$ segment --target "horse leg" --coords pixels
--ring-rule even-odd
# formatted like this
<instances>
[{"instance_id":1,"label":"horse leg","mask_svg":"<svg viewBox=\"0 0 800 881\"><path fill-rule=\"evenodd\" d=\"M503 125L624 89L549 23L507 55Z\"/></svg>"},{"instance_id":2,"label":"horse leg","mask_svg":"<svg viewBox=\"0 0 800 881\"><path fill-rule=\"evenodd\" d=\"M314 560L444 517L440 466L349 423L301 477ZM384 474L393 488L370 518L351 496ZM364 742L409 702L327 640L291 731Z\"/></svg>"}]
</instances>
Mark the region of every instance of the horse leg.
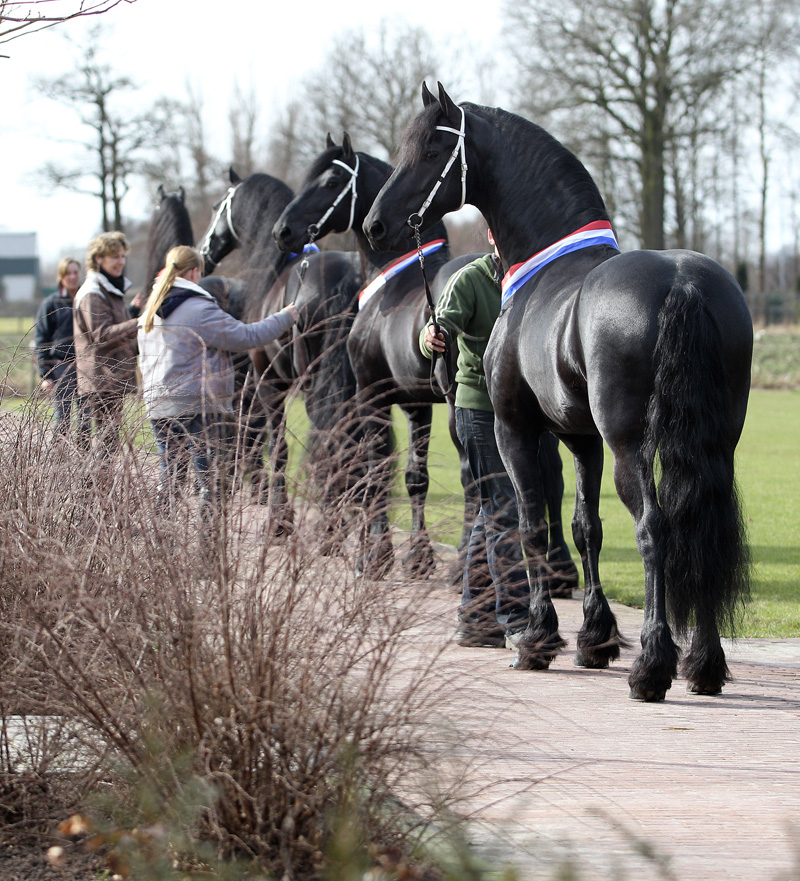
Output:
<instances>
[{"instance_id":1,"label":"horse leg","mask_svg":"<svg viewBox=\"0 0 800 881\"><path fill-rule=\"evenodd\" d=\"M292 530L294 517L286 486L286 472L288 465L288 447L285 431L285 414L284 405L285 399L282 395L279 406L271 406L267 413L269 470L263 467L258 479L258 484L261 488L259 500L263 504L265 486L267 488L266 499L269 506L269 522L274 535L279 536ZM259 460L263 463L263 454L259 454Z\"/></svg>"},{"instance_id":2,"label":"horse leg","mask_svg":"<svg viewBox=\"0 0 800 881\"><path fill-rule=\"evenodd\" d=\"M394 454L394 442L390 407L377 407L367 403L364 427L367 444L367 471L364 483L362 511L364 522L361 532L361 548L356 561L356 576L369 576L376 580L385 578L393 566L394 554L389 526L388 509Z\"/></svg>"},{"instance_id":3,"label":"horse leg","mask_svg":"<svg viewBox=\"0 0 800 881\"><path fill-rule=\"evenodd\" d=\"M656 486L652 477L648 477L642 464L637 441L616 448L612 446L614 454L614 479L618 494L634 518L636 543L644 564L645 576L645 598L644 621L641 637L642 650L632 667L628 680L631 699L651 702L662 701L677 674L679 650L673 639L667 619L666 594L663 559L664 516L658 504Z\"/></svg>"},{"instance_id":4,"label":"horse leg","mask_svg":"<svg viewBox=\"0 0 800 881\"><path fill-rule=\"evenodd\" d=\"M427 461L430 437L432 410L431 405L401 407L407 417L409 430L409 442L405 480L406 489L410 500L412 512L411 547L409 553L403 558L402 563L406 572L413 577L427 576L435 565L434 553L425 524L425 505L429 483Z\"/></svg>"},{"instance_id":5,"label":"horse leg","mask_svg":"<svg viewBox=\"0 0 800 881\"><path fill-rule=\"evenodd\" d=\"M584 573L583 622L577 638L577 651L574 662L577 667L604 668L619 657L621 646L628 646L619 632L616 619L603 592L599 575L599 557L602 546L603 534L599 510L600 491L603 466L603 444L600 436L565 437L565 443L574 456L576 475L576 502L572 525L573 538L581 557Z\"/></svg>"},{"instance_id":6,"label":"horse leg","mask_svg":"<svg viewBox=\"0 0 800 881\"><path fill-rule=\"evenodd\" d=\"M546 556L548 539L543 488L538 453L540 432L529 426L517 424L512 429L498 418L494 424L498 447L517 496L519 515L520 538L527 565L530 594L528 623L521 636L512 641L515 651L511 666L518 669L547 669L566 642L559 633L558 617L550 595L546 564Z\"/></svg>"},{"instance_id":7,"label":"horse leg","mask_svg":"<svg viewBox=\"0 0 800 881\"><path fill-rule=\"evenodd\" d=\"M723 684L731 678L721 643L717 624L713 615L698 615L695 630L692 638L689 652L681 663L681 672L688 681L687 691L692 694L715 695L722 693Z\"/></svg>"},{"instance_id":8,"label":"horse leg","mask_svg":"<svg viewBox=\"0 0 800 881\"><path fill-rule=\"evenodd\" d=\"M551 581L550 596L571 598L573 589L578 588L578 571L572 559L564 537L562 525L562 505L564 490L561 459L558 448L558 440L552 433L546 432L540 437L539 459L546 505L549 534L547 561L554 575Z\"/></svg>"}]
</instances>

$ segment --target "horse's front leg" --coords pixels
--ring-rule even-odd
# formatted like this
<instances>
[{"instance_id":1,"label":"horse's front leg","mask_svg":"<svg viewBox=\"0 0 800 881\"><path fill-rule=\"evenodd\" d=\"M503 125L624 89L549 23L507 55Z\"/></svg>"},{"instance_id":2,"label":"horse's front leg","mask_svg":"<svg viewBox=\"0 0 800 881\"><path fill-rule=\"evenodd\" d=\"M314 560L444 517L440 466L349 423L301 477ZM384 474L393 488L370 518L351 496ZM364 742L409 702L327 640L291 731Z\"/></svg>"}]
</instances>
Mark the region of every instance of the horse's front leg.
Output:
<instances>
[{"instance_id":1,"label":"horse's front leg","mask_svg":"<svg viewBox=\"0 0 800 881\"><path fill-rule=\"evenodd\" d=\"M641 636L642 651L634 663L628 679L631 699L651 702L664 700L666 693L677 674L679 651L673 639L667 618L665 581L662 545L665 526L663 514L658 504L656 486L641 462L638 443L611 445L615 456L614 479L618 494L634 518L637 547L642 557L645 574L645 598L644 621Z\"/></svg>"},{"instance_id":2,"label":"horse's front leg","mask_svg":"<svg viewBox=\"0 0 800 881\"><path fill-rule=\"evenodd\" d=\"M602 546L603 534L599 511L599 503L604 454L602 440L598 435L564 438L565 445L573 452L576 474L576 495L575 510L572 524L573 538L582 560L584 575L583 623L578 635L575 665L592 668L605 668L620 656L620 648L629 645L619 632L616 619L603 592L599 575L599 557Z\"/></svg>"},{"instance_id":3,"label":"horse's front leg","mask_svg":"<svg viewBox=\"0 0 800 881\"><path fill-rule=\"evenodd\" d=\"M401 405L408 421L409 433L409 444L405 477L405 483L412 511L411 548L402 561L405 572L414 577L427 576L435 566L434 554L425 523L425 506L429 482L429 477L427 463L431 429L432 405L411 406Z\"/></svg>"},{"instance_id":4,"label":"horse's front leg","mask_svg":"<svg viewBox=\"0 0 800 881\"><path fill-rule=\"evenodd\" d=\"M394 464L394 439L389 406L376 407L372 402L367 401L360 407L363 431L366 447L366 472L361 483L361 516L363 520L359 551L355 566L356 575L378 580L386 577L394 564L394 554L389 524L389 497Z\"/></svg>"},{"instance_id":5,"label":"horse's front leg","mask_svg":"<svg viewBox=\"0 0 800 881\"><path fill-rule=\"evenodd\" d=\"M271 406L267 413L267 426L269 469L264 469L258 477L259 495L260 503L264 503L265 495L269 508L269 517L271 529L275 535L281 535L293 530L294 515L286 484L286 473L288 465L288 445L286 439L285 406L285 397L281 397L279 406ZM258 458L263 462L263 454Z\"/></svg>"},{"instance_id":6,"label":"horse's front leg","mask_svg":"<svg viewBox=\"0 0 800 881\"><path fill-rule=\"evenodd\" d=\"M550 589L550 597L564 597L571 598L573 590L578 587L578 571L572 559L565 540L562 524L562 508L564 489L561 458L559 452L557 439L551 432L546 432L540 437L539 460L547 512L549 535L547 561L553 574Z\"/></svg>"},{"instance_id":7,"label":"horse's front leg","mask_svg":"<svg viewBox=\"0 0 800 881\"><path fill-rule=\"evenodd\" d=\"M528 426L516 425L513 430L498 418L495 424L495 432L499 450L517 495L520 537L526 561L530 591L528 624L522 635L511 641L515 651L511 666L520 669L547 669L566 642L559 633L558 617L550 595L546 558L548 537L543 487L538 455L539 432Z\"/></svg>"}]
</instances>

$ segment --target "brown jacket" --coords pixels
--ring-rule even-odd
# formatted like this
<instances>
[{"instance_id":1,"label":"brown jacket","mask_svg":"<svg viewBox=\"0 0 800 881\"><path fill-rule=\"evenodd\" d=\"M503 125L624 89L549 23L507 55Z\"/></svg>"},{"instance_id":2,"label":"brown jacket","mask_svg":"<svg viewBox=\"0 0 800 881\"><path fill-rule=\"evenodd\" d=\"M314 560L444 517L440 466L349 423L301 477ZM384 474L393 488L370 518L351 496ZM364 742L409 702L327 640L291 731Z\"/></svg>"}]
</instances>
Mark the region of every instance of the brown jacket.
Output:
<instances>
[{"instance_id":1,"label":"brown jacket","mask_svg":"<svg viewBox=\"0 0 800 881\"><path fill-rule=\"evenodd\" d=\"M74 301L74 340L79 394L107 397L119 397L136 389L137 319L130 317L122 294L99 272L89 272ZM126 290L131 284L126 278L125 283Z\"/></svg>"}]
</instances>

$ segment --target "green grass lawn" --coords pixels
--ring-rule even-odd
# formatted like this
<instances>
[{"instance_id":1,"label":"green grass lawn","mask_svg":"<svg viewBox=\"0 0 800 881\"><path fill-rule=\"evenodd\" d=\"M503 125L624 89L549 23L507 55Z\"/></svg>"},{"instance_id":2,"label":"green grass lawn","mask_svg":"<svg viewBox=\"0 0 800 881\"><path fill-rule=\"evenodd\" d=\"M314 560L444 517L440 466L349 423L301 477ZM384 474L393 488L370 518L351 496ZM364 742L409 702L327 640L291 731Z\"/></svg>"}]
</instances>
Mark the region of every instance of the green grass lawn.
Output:
<instances>
[{"instance_id":1,"label":"green grass lawn","mask_svg":"<svg viewBox=\"0 0 800 881\"><path fill-rule=\"evenodd\" d=\"M800 637L800 389L800 334L793 332L763 333L757 336L754 357L753 380L763 387L752 390L747 420L738 452L738 477L747 519L753 559L753 601L748 607L742 636ZM616 496L610 473L611 456L607 455L600 510L604 526L604 544L601 560L601 573L608 596L621 602L639 606L643 603L643 569L634 541L632 520ZM456 455L447 430L445 406L434 407L434 423L429 462L430 482L427 511L427 524L434 540L455 545L460 535L463 507ZM35 379L29 352L31 319L0 318L0 387L9 385L27 395ZM298 400L290 410L289 429L292 448L290 474L299 474L306 423L304 408ZM409 528L410 511L401 476L398 471L393 517L400 528ZM570 523L574 493L574 472L570 456L562 449L566 489L563 516ZM407 447L407 428L401 411L394 410L399 450ZM5 398L3 407L23 405L24 398Z\"/></svg>"},{"instance_id":2,"label":"green grass lawn","mask_svg":"<svg viewBox=\"0 0 800 881\"><path fill-rule=\"evenodd\" d=\"M746 613L741 636L780 637L800 637L800 391L754 390L751 394L747 420L737 454L737 473L748 526L753 562L753 600ZM604 530L604 544L601 556L601 574L608 597L630 605L641 606L644 600L642 563L635 545L633 520L616 495L611 476L611 455L607 450L600 509ZM461 498L457 458L447 431L445 407L435 407L430 459L430 485L427 521L433 538L453 545L459 539L461 518ZM562 446L565 483L564 521L570 523L574 497L574 470L570 456ZM398 481L396 521L403 529L410 525L410 510ZM405 439L404 419L397 411L398 439Z\"/></svg>"}]
</instances>

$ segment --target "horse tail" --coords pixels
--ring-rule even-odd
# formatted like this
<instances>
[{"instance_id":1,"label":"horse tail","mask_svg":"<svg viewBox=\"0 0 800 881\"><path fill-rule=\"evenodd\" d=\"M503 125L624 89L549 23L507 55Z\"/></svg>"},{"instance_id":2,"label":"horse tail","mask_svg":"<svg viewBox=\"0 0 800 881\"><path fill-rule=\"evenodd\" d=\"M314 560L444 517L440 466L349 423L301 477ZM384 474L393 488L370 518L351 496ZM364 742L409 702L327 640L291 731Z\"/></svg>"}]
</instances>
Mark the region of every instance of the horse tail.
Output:
<instances>
[{"instance_id":1,"label":"horse tail","mask_svg":"<svg viewBox=\"0 0 800 881\"><path fill-rule=\"evenodd\" d=\"M724 358L722 335L701 291L693 283L682 281L674 284L660 311L658 337L654 355L654 389L648 405L647 424L641 453L653 480L660 469L657 496L664 523L664 571L668 611L677 634L684 635L691 624L712 624L733 635L749 592L750 562L738 491L734 475L734 450L740 429L732 424L733 400Z\"/></svg>"}]
</instances>

